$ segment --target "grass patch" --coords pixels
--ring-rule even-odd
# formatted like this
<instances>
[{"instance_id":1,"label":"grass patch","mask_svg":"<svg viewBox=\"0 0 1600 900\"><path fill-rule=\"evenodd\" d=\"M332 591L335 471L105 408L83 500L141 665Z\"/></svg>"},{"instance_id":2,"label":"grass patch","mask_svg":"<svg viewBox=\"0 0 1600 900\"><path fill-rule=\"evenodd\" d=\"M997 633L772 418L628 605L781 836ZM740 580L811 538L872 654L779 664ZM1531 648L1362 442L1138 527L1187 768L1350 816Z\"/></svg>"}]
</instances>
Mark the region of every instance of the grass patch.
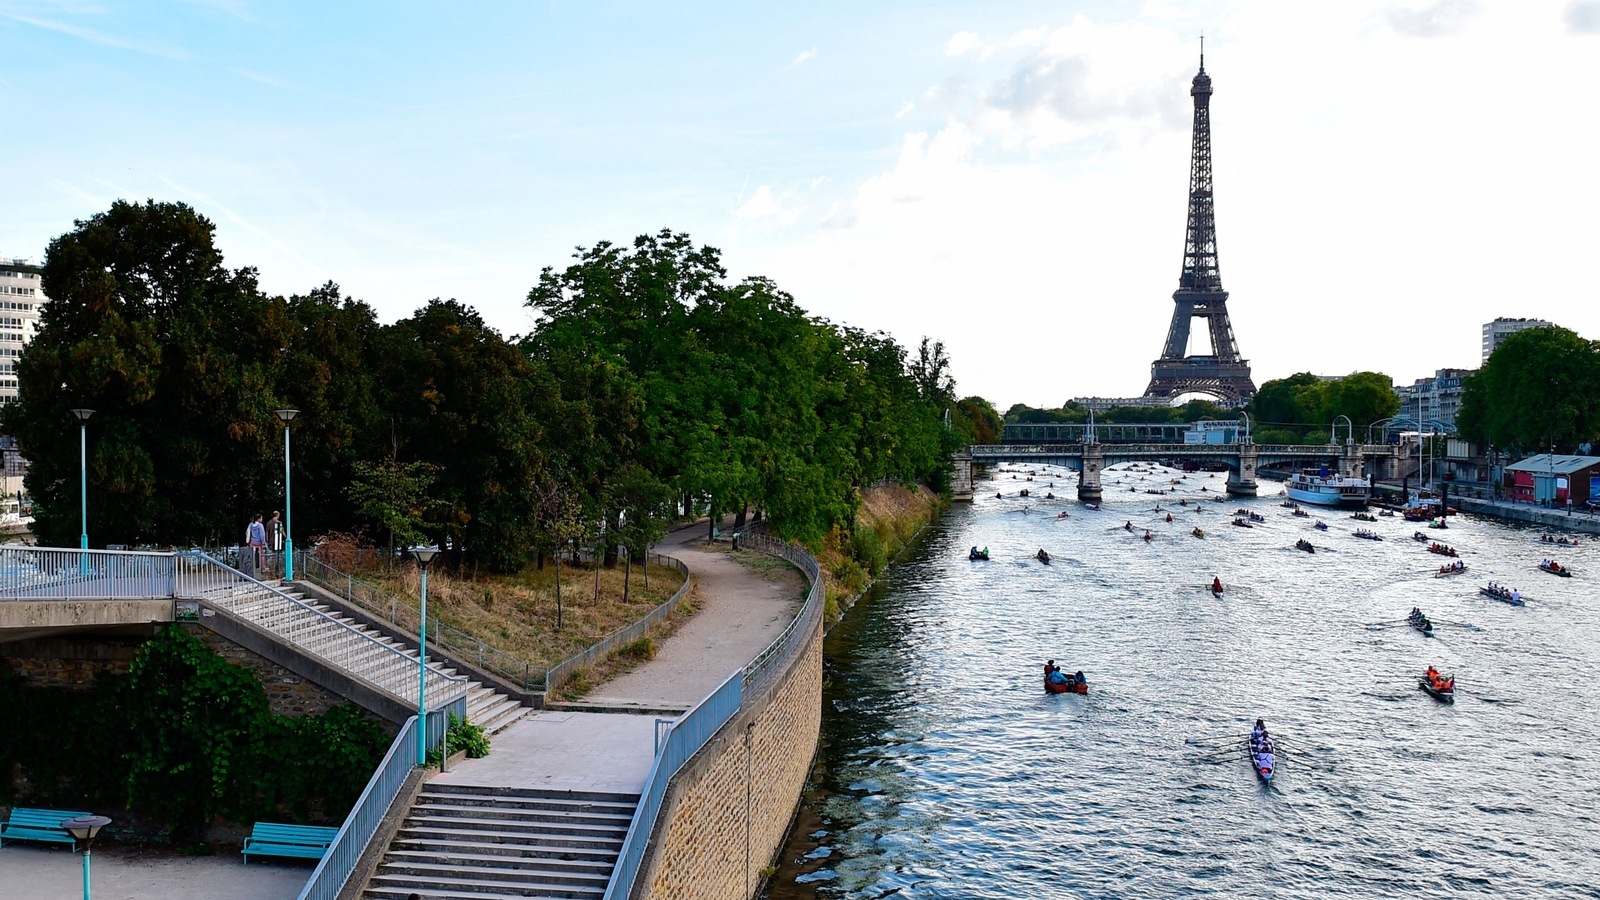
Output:
<instances>
[{"instance_id":1,"label":"grass patch","mask_svg":"<svg viewBox=\"0 0 1600 900\"><path fill-rule=\"evenodd\" d=\"M535 665L549 667L589 647L612 632L637 621L674 594L683 583L683 576L670 567L655 565L649 567L649 588L645 587L644 566L634 564L626 602L623 598L625 567L562 566L560 626L557 630L556 578L554 565L548 563L543 571L533 568L511 575L460 575L431 569L428 581L429 615L433 618ZM420 577L415 567L388 573L372 572L356 574L415 606L420 593Z\"/></svg>"}]
</instances>

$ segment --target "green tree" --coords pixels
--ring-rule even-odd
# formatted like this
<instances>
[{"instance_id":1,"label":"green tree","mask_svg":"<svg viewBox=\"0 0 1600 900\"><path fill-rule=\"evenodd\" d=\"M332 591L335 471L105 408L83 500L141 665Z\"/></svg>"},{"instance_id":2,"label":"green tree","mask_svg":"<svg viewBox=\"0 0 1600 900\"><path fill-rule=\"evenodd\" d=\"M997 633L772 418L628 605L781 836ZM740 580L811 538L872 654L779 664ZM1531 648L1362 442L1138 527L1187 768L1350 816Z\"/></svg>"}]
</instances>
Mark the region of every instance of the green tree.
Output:
<instances>
[{"instance_id":1,"label":"green tree","mask_svg":"<svg viewBox=\"0 0 1600 900\"><path fill-rule=\"evenodd\" d=\"M42 310L40 330L18 363L20 401L4 411L3 428L16 437L33 464L27 482L37 504L36 532L47 543L77 543L77 436L67 409L86 406L97 411L89 426L90 533L100 542L175 544L235 537L247 512L273 493L276 438L274 375L290 324L282 305L260 295L251 269L228 270L213 243L213 225L184 204L115 202L108 211L76 223L74 230L50 242L41 285L52 299Z\"/></svg>"},{"instance_id":2,"label":"green tree","mask_svg":"<svg viewBox=\"0 0 1600 900\"><path fill-rule=\"evenodd\" d=\"M397 546L409 547L421 543L425 537L427 499L436 468L433 464L417 461L406 463L391 460L381 463L355 462L352 480L346 492L357 514L374 522L389 532L389 557L393 558Z\"/></svg>"},{"instance_id":3,"label":"green tree","mask_svg":"<svg viewBox=\"0 0 1600 900\"><path fill-rule=\"evenodd\" d=\"M957 429L966 443L979 444L990 444L999 443L1003 435L1004 421L993 405L986 399L974 395L957 401L954 418Z\"/></svg>"},{"instance_id":4,"label":"green tree","mask_svg":"<svg viewBox=\"0 0 1600 900\"><path fill-rule=\"evenodd\" d=\"M1466 380L1457 428L1464 437L1526 452L1542 450L1548 447L1570 448L1600 436L1600 343L1588 340L1563 327L1528 329L1509 336L1476 374Z\"/></svg>"}]
</instances>

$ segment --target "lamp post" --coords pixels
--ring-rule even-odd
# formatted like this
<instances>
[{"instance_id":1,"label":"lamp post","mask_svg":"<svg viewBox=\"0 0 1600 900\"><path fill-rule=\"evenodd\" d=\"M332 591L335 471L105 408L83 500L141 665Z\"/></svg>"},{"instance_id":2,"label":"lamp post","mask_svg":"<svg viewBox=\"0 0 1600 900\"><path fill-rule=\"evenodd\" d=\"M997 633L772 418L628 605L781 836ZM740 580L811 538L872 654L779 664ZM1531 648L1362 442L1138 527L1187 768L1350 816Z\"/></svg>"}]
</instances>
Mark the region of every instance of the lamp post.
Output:
<instances>
[{"instance_id":1,"label":"lamp post","mask_svg":"<svg viewBox=\"0 0 1600 900\"><path fill-rule=\"evenodd\" d=\"M81 516L82 528L80 538L80 549L88 549L87 526L86 450L86 424L89 418L94 414L95 410L83 408L75 408L70 411L80 424L80 478Z\"/></svg>"},{"instance_id":2,"label":"lamp post","mask_svg":"<svg viewBox=\"0 0 1600 900\"><path fill-rule=\"evenodd\" d=\"M418 731L417 746L417 766L424 766L427 761L427 736L428 726L425 696L426 668L427 579L428 568L438 552L437 548L414 548L413 553L418 563L421 575L420 599L419 652Z\"/></svg>"},{"instance_id":3,"label":"lamp post","mask_svg":"<svg viewBox=\"0 0 1600 900\"><path fill-rule=\"evenodd\" d=\"M290 408L276 410L275 414L284 424L285 499L284 546L285 580L292 580L294 576L293 565L292 532L292 493L290 489L290 423L298 414L299 410Z\"/></svg>"},{"instance_id":4,"label":"lamp post","mask_svg":"<svg viewBox=\"0 0 1600 900\"><path fill-rule=\"evenodd\" d=\"M83 893L84 900L91 900L90 860L92 842L102 828L111 821L107 816L81 816L64 821L61 826L71 834L82 850Z\"/></svg>"}]
</instances>

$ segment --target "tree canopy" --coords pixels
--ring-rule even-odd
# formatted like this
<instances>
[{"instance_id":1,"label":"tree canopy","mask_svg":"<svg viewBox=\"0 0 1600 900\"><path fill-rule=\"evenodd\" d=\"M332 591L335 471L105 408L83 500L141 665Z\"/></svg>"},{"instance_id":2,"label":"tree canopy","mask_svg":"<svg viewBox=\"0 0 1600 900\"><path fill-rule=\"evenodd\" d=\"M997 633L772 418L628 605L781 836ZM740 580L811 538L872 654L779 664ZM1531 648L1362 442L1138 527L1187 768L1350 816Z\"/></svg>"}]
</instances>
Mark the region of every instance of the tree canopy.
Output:
<instances>
[{"instance_id":1,"label":"tree canopy","mask_svg":"<svg viewBox=\"0 0 1600 900\"><path fill-rule=\"evenodd\" d=\"M1347 416L1358 439L1369 425L1394 415L1399 411L1399 398L1388 375L1375 372L1359 372L1336 379L1321 379L1309 373L1301 372L1286 378L1269 381L1262 385L1248 407L1257 440L1264 443L1322 442L1327 440L1333 421L1340 415Z\"/></svg>"},{"instance_id":2,"label":"tree canopy","mask_svg":"<svg viewBox=\"0 0 1600 900\"><path fill-rule=\"evenodd\" d=\"M94 544L190 545L238 542L249 514L281 505L284 428L273 410L292 407L293 522L297 545L312 533L368 528L378 537L439 543L454 564L512 570L585 534L612 559L620 546L641 553L678 509L767 512L777 533L807 541L852 524L860 487L887 477L943 485L952 448L997 426L993 408L974 397L959 404L943 343L924 338L914 357L892 339L809 317L774 281L757 277L730 284L717 251L671 231L578 249L569 266L542 270L526 301L539 317L531 334L507 341L462 302L436 299L390 326L330 283L289 299L263 294L251 269L225 267L211 223L183 203L117 203L50 243L44 266L42 327L19 361L20 400L0 412L0 428L16 437L33 464L28 476L40 541L71 547L79 534L77 436L70 408L96 409L88 425L89 533Z\"/></svg>"},{"instance_id":3,"label":"tree canopy","mask_svg":"<svg viewBox=\"0 0 1600 900\"><path fill-rule=\"evenodd\" d=\"M1457 419L1457 430L1468 439L1528 452L1572 447L1600 436L1600 342L1588 340L1563 327L1527 329L1508 336L1478 372L1468 377L1463 386L1462 406Z\"/></svg>"}]
</instances>

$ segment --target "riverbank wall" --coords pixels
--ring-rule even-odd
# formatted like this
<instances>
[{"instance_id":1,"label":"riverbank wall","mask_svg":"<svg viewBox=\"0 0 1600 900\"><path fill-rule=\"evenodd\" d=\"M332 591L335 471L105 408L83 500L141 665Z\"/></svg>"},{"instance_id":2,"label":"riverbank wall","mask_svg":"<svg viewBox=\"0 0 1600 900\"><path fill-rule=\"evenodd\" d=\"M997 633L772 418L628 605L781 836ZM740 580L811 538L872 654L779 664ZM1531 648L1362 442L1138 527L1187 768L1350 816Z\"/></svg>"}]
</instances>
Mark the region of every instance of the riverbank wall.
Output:
<instances>
[{"instance_id":1,"label":"riverbank wall","mask_svg":"<svg viewBox=\"0 0 1600 900\"><path fill-rule=\"evenodd\" d=\"M782 847L808 778L821 727L823 617L819 597L796 619L795 632L780 641L793 651L784 665L754 686L749 681L739 709L670 780L634 897L643 900L748 900L773 869L770 865Z\"/></svg>"},{"instance_id":2,"label":"riverbank wall","mask_svg":"<svg viewBox=\"0 0 1600 900\"><path fill-rule=\"evenodd\" d=\"M1463 512L1514 522L1519 522L1565 532L1577 532L1592 535L1600 535L1600 518L1592 514L1550 509L1529 504L1515 504L1505 501L1483 500L1452 496L1449 501L1452 506Z\"/></svg>"},{"instance_id":3,"label":"riverbank wall","mask_svg":"<svg viewBox=\"0 0 1600 900\"><path fill-rule=\"evenodd\" d=\"M817 556L827 590L825 618L829 627L840 619L882 573L947 505L947 500L925 486L888 483L863 489L852 534L836 529L825 538Z\"/></svg>"}]
</instances>

